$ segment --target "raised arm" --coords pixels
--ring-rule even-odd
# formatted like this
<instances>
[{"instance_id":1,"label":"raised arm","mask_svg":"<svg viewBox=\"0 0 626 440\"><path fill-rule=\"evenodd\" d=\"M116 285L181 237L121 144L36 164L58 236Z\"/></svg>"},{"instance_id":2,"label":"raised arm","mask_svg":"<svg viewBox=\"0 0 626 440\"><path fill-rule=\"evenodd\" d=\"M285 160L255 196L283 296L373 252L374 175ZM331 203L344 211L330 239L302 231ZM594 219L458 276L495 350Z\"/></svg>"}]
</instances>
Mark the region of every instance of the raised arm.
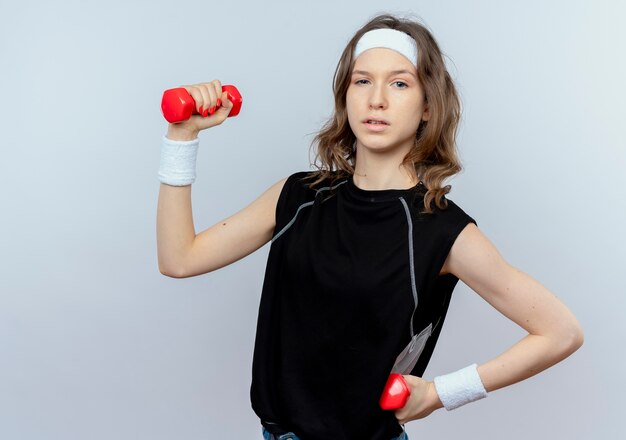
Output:
<instances>
[{"instance_id":1,"label":"raised arm","mask_svg":"<svg viewBox=\"0 0 626 440\"><path fill-rule=\"evenodd\" d=\"M157 248L159 269L162 274L177 278L189 277L213 271L239 260L261 247L271 239L276 222L275 215L277 202L286 178L278 181L245 208L196 235L193 220L191 202L191 183L195 178L195 152L199 146L198 135L199 131L221 124L227 117L233 105L217 79L209 83L184 86L194 99L199 114L181 123L171 123L164 141L161 166L159 174L161 180L157 212Z\"/></svg>"}]
</instances>

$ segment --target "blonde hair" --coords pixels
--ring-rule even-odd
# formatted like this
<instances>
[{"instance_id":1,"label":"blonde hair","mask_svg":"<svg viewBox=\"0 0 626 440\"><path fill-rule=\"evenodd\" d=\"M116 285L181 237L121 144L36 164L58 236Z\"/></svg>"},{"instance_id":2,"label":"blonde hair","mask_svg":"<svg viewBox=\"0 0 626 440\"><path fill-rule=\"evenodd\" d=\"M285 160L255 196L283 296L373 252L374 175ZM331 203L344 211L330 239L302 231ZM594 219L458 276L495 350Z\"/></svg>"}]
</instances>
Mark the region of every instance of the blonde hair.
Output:
<instances>
[{"instance_id":1,"label":"blonde hair","mask_svg":"<svg viewBox=\"0 0 626 440\"><path fill-rule=\"evenodd\" d=\"M389 28L405 32L416 41L418 50L417 75L420 83L423 87L430 114L429 121L421 121L416 133L414 146L404 158L402 164L413 168L417 176L423 183L427 190L424 196L424 213L433 213L431 205L433 201L439 209L448 207L444 197L451 189L450 185L441 186L444 180L462 170L456 149L456 137L461 111L461 104L454 84L447 70L440 48L429 30L423 25L413 20L384 13L374 17L356 32L343 51L335 71L333 82L333 89L335 104L334 114L328 119L312 141L312 147L318 144L313 165L318 169L305 178L314 180L309 187L329 178L334 182L354 174L356 154L354 147L356 138L349 125L346 107L346 96L355 62L353 58L354 48L362 35L372 29Z\"/></svg>"}]
</instances>

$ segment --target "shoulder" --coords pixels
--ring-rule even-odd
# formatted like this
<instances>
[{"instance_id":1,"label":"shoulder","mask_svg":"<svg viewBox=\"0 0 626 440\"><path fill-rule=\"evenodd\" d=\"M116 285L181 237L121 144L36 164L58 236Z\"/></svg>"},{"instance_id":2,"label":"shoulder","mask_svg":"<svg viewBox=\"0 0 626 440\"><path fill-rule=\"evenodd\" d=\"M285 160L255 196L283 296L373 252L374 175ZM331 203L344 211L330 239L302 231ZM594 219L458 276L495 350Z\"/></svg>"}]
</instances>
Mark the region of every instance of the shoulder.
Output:
<instances>
[{"instance_id":1,"label":"shoulder","mask_svg":"<svg viewBox=\"0 0 626 440\"><path fill-rule=\"evenodd\" d=\"M328 173L324 178L318 171L297 171L287 177L285 181L285 187L294 192L296 192L303 196L314 197L321 190L325 190L338 184L343 183L346 179L341 177L337 172Z\"/></svg>"},{"instance_id":2,"label":"shoulder","mask_svg":"<svg viewBox=\"0 0 626 440\"><path fill-rule=\"evenodd\" d=\"M443 274L453 272L451 265L452 253L459 255L459 249L471 246L470 242L474 241L477 232L480 233L477 227L477 222L461 205L450 198L443 196L448 205L444 208L434 207L434 214L422 214L422 217L426 217L425 223L428 225L426 229L431 238L431 242L435 246L436 264L438 274Z\"/></svg>"},{"instance_id":3,"label":"shoulder","mask_svg":"<svg viewBox=\"0 0 626 440\"><path fill-rule=\"evenodd\" d=\"M419 218L426 223L432 223L434 227L444 230L454 229L467 224L468 223L473 223L477 226L477 221L458 203L448 197L444 196L444 203L445 207L440 208L435 205L433 207L433 213L429 214L421 213ZM419 207L423 209L423 205Z\"/></svg>"},{"instance_id":4,"label":"shoulder","mask_svg":"<svg viewBox=\"0 0 626 440\"><path fill-rule=\"evenodd\" d=\"M291 174L285 178L278 199L276 206L276 230L279 230L288 224L302 207L308 206L313 204L318 194L329 187L336 175L333 173L323 179L317 179L317 171L298 171Z\"/></svg>"},{"instance_id":5,"label":"shoulder","mask_svg":"<svg viewBox=\"0 0 626 440\"><path fill-rule=\"evenodd\" d=\"M335 174L320 180L316 171L296 171L285 178L279 197L278 204L279 209L284 210L291 210L294 208L298 208L301 204L313 201L316 197L318 192L328 187L333 180Z\"/></svg>"},{"instance_id":6,"label":"shoulder","mask_svg":"<svg viewBox=\"0 0 626 440\"><path fill-rule=\"evenodd\" d=\"M443 216L446 216L449 221L456 222L471 222L477 224L477 221L471 216L460 205L450 198L444 197L447 202L447 208L443 210Z\"/></svg>"}]
</instances>

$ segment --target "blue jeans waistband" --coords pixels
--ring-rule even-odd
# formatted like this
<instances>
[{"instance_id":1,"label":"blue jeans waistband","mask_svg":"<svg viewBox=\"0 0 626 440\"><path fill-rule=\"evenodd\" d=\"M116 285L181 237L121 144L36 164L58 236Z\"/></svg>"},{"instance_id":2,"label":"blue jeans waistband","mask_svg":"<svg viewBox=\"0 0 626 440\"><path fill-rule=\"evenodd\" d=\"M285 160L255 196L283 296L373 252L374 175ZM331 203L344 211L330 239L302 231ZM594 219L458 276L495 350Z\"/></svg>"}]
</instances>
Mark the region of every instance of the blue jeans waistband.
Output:
<instances>
[{"instance_id":1,"label":"blue jeans waistband","mask_svg":"<svg viewBox=\"0 0 626 440\"><path fill-rule=\"evenodd\" d=\"M263 425L262 428L262 433L265 440L300 440L299 437L292 432L288 432L284 434L273 434L267 431ZM403 429L403 432L397 437L392 438L391 440L409 440L407 433Z\"/></svg>"}]
</instances>

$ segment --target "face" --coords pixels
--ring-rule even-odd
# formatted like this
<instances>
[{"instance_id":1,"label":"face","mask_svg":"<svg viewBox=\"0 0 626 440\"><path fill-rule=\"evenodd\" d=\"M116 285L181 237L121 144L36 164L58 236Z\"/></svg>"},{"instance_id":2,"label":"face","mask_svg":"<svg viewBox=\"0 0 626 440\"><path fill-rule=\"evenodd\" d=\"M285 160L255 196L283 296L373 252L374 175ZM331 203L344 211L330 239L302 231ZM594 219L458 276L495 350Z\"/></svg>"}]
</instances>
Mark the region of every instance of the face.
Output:
<instances>
[{"instance_id":1,"label":"face","mask_svg":"<svg viewBox=\"0 0 626 440\"><path fill-rule=\"evenodd\" d=\"M415 134L421 120L428 120L429 116L425 102L423 89L417 78L416 67L405 57L392 49L382 48L373 48L364 52L356 59L346 97L347 114L350 126L357 139L357 149L364 148L380 151L387 151L400 148L408 152L414 144ZM371 118L384 120L387 124L372 124L365 122ZM392 73L403 69L407 73Z\"/></svg>"}]
</instances>

